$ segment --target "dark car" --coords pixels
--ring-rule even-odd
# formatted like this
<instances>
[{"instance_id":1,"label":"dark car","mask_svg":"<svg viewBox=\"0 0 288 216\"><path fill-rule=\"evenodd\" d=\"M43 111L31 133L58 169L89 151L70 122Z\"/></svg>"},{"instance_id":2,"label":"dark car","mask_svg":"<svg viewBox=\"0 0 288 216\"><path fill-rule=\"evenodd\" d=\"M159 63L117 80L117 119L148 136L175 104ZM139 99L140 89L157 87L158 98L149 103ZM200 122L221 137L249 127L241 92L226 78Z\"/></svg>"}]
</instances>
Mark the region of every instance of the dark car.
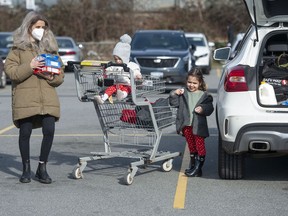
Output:
<instances>
[{"instance_id":1,"label":"dark car","mask_svg":"<svg viewBox=\"0 0 288 216\"><path fill-rule=\"evenodd\" d=\"M8 54L11 47L13 43L13 39L12 32L0 32L0 60L3 62ZM4 88L5 87L7 82L10 82L8 78L6 76L0 64L0 88Z\"/></svg>"},{"instance_id":2,"label":"dark car","mask_svg":"<svg viewBox=\"0 0 288 216\"><path fill-rule=\"evenodd\" d=\"M6 74L4 72L4 64L2 59L0 55L0 88L5 88L6 84Z\"/></svg>"},{"instance_id":3,"label":"dark car","mask_svg":"<svg viewBox=\"0 0 288 216\"><path fill-rule=\"evenodd\" d=\"M12 32L0 32L0 52L1 56L7 56L7 54L8 54L11 47L13 43L13 39Z\"/></svg>"},{"instance_id":4,"label":"dark car","mask_svg":"<svg viewBox=\"0 0 288 216\"><path fill-rule=\"evenodd\" d=\"M183 84L185 81L187 73L192 67L191 58L191 54L189 45L183 31L171 30L140 30L136 31L132 39L131 46L131 60L138 64L140 67L142 75L148 75L162 77L164 78L167 84ZM169 85L165 86L169 88Z\"/></svg>"}]
</instances>

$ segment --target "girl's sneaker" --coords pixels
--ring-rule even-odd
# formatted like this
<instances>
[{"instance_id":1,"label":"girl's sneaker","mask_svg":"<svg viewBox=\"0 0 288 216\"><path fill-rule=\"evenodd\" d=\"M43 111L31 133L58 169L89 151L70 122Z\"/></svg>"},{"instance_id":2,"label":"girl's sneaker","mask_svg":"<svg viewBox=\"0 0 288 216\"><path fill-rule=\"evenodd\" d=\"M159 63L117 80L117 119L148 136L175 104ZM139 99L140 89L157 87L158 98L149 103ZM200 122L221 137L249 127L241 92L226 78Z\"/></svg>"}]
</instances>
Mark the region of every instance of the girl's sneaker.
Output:
<instances>
[{"instance_id":1,"label":"girl's sneaker","mask_svg":"<svg viewBox=\"0 0 288 216\"><path fill-rule=\"evenodd\" d=\"M118 101L120 101L127 97L128 95L128 93L124 91L118 90L117 89L117 93L116 96Z\"/></svg>"}]
</instances>

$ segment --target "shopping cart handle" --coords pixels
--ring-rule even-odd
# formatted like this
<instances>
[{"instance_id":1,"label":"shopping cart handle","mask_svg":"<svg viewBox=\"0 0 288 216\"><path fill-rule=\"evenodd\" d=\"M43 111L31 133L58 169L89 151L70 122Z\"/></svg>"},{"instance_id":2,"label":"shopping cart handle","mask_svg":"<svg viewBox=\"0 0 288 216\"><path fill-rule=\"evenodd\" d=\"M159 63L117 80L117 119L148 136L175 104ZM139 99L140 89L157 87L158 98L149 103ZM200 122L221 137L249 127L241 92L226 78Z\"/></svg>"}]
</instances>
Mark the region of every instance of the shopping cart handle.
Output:
<instances>
[{"instance_id":1,"label":"shopping cart handle","mask_svg":"<svg viewBox=\"0 0 288 216\"><path fill-rule=\"evenodd\" d=\"M107 62L109 63L102 63L101 65L105 68L107 68L111 66L123 67L123 68L125 72L129 72L129 67L128 69L127 64L123 63L124 64L119 64L111 62Z\"/></svg>"},{"instance_id":2,"label":"shopping cart handle","mask_svg":"<svg viewBox=\"0 0 288 216\"><path fill-rule=\"evenodd\" d=\"M79 65L82 63L79 61L69 61L67 62L68 66L73 66L74 64Z\"/></svg>"}]
</instances>

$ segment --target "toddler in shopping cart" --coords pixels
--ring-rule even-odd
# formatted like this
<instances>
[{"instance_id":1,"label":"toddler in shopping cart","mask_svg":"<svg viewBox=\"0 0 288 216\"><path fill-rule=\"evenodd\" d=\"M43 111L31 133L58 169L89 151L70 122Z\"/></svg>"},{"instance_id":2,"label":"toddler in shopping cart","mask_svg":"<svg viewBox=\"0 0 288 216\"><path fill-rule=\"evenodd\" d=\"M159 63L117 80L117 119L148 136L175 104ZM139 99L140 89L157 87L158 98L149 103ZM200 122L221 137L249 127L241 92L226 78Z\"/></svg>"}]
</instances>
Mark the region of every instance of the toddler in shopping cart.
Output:
<instances>
[{"instance_id":1,"label":"toddler in shopping cart","mask_svg":"<svg viewBox=\"0 0 288 216\"><path fill-rule=\"evenodd\" d=\"M118 101L120 101L124 99L131 93L130 78L130 72L125 72L123 67L117 66L111 66L106 68L106 72L105 70L106 75L113 74L118 71L116 78L116 82L114 85L107 87L103 95L99 95L95 96L95 100L99 103L97 104L102 104L109 98L110 102L113 102L110 100L113 94L116 93L116 97ZM132 39L131 38L128 34L125 34L120 37L120 40L116 45L113 51L113 57L116 64L126 64L129 69L133 71L135 80L136 79L141 79L142 77L139 65L133 62L130 62L130 56L131 48L130 44Z\"/></svg>"}]
</instances>

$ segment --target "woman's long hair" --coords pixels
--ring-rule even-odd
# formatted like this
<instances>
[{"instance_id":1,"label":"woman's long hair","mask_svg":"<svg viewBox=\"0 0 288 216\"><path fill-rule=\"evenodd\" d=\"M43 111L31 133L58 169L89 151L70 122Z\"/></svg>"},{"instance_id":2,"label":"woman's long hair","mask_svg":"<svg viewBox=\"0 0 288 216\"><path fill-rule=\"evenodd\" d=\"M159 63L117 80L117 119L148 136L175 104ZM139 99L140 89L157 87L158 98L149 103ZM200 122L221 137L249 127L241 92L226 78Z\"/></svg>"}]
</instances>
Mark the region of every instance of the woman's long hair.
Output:
<instances>
[{"instance_id":1,"label":"woman's long hair","mask_svg":"<svg viewBox=\"0 0 288 216\"><path fill-rule=\"evenodd\" d=\"M48 20L42 15L34 11L30 11L25 17L22 22L21 26L14 31L13 40L13 45L22 49L31 49L36 51L39 53L57 53L58 51L58 45L53 33L50 28L50 26ZM43 37L39 43L35 43L35 41L31 40L32 34L31 36L32 27L38 20L41 20L45 22L45 26L46 26Z\"/></svg>"}]
</instances>

